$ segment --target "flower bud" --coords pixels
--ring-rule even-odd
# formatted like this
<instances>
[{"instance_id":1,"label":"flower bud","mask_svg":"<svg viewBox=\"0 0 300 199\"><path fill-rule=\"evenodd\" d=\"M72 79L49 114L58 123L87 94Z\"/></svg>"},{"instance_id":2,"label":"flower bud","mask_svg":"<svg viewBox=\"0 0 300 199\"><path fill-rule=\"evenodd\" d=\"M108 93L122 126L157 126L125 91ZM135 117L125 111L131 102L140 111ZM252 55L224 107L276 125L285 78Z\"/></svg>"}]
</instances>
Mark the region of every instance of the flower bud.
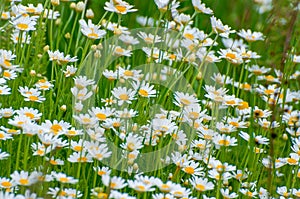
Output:
<instances>
[{"instance_id":1,"label":"flower bud","mask_svg":"<svg viewBox=\"0 0 300 199\"><path fill-rule=\"evenodd\" d=\"M85 8L85 6L84 2L81 1L77 3L76 6L75 10L78 12L82 12Z\"/></svg>"},{"instance_id":2,"label":"flower bud","mask_svg":"<svg viewBox=\"0 0 300 199\"><path fill-rule=\"evenodd\" d=\"M60 4L60 0L51 0L51 4L54 6L58 6Z\"/></svg>"},{"instance_id":3,"label":"flower bud","mask_svg":"<svg viewBox=\"0 0 300 199\"><path fill-rule=\"evenodd\" d=\"M86 14L86 18L91 19L95 18L94 17L94 13L92 9L87 9Z\"/></svg>"}]
</instances>

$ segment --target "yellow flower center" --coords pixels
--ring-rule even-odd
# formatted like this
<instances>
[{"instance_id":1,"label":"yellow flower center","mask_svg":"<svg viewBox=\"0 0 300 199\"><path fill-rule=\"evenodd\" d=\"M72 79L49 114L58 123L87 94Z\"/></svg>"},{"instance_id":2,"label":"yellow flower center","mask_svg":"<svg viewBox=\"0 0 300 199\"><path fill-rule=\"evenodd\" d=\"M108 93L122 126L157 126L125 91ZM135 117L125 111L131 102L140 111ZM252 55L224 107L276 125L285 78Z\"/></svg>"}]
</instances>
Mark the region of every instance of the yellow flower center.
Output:
<instances>
[{"instance_id":1,"label":"yellow flower center","mask_svg":"<svg viewBox=\"0 0 300 199\"><path fill-rule=\"evenodd\" d=\"M184 169L186 173L190 174L194 174L195 171L193 167L187 166L189 167L185 167Z\"/></svg>"},{"instance_id":2,"label":"yellow flower center","mask_svg":"<svg viewBox=\"0 0 300 199\"><path fill-rule=\"evenodd\" d=\"M140 89L139 91L139 95L141 95L143 97L148 97L148 95L149 95L147 91L143 89Z\"/></svg>"},{"instance_id":3,"label":"yellow flower center","mask_svg":"<svg viewBox=\"0 0 300 199\"><path fill-rule=\"evenodd\" d=\"M122 13L126 12L127 8L125 7L127 6L117 5L114 7L116 8L118 12Z\"/></svg>"},{"instance_id":4,"label":"yellow flower center","mask_svg":"<svg viewBox=\"0 0 300 199\"><path fill-rule=\"evenodd\" d=\"M218 144L219 142L219 144L225 146L227 146L231 143L227 140L219 140Z\"/></svg>"},{"instance_id":5,"label":"yellow flower center","mask_svg":"<svg viewBox=\"0 0 300 199\"><path fill-rule=\"evenodd\" d=\"M62 126L58 124L53 124L55 125L52 125L50 129L55 133L56 133L62 130Z\"/></svg>"},{"instance_id":6,"label":"yellow flower center","mask_svg":"<svg viewBox=\"0 0 300 199\"><path fill-rule=\"evenodd\" d=\"M98 113L97 115L96 113L96 117L100 120L105 120L106 119L106 115L102 113Z\"/></svg>"},{"instance_id":7,"label":"yellow flower center","mask_svg":"<svg viewBox=\"0 0 300 199\"><path fill-rule=\"evenodd\" d=\"M12 183L8 181L3 181L2 183L1 181L1 186L6 187L4 188L8 188L12 186Z\"/></svg>"},{"instance_id":8,"label":"yellow flower center","mask_svg":"<svg viewBox=\"0 0 300 199\"><path fill-rule=\"evenodd\" d=\"M16 25L18 26L17 27L21 30L27 30L29 26L27 25L29 24L20 23Z\"/></svg>"},{"instance_id":9,"label":"yellow flower center","mask_svg":"<svg viewBox=\"0 0 300 199\"><path fill-rule=\"evenodd\" d=\"M119 95L119 97L120 99L125 101L129 99L129 96L126 94L123 94Z\"/></svg>"},{"instance_id":10,"label":"yellow flower center","mask_svg":"<svg viewBox=\"0 0 300 199\"><path fill-rule=\"evenodd\" d=\"M193 34L187 33L185 33L184 36L186 38L192 40L195 38Z\"/></svg>"},{"instance_id":11,"label":"yellow flower center","mask_svg":"<svg viewBox=\"0 0 300 199\"><path fill-rule=\"evenodd\" d=\"M29 95L29 100L32 101L37 101L38 99L38 97L36 96L31 95L30 97Z\"/></svg>"},{"instance_id":12,"label":"yellow flower center","mask_svg":"<svg viewBox=\"0 0 300 199\"><path fill-rule=\"evenodd\" d=\"M226 58L231 59L236 59L236 55L234 53L230 53L230 52L226 54Z\"/></svg>"},{"instance_id":13,"label":"yellow flower center","mask_svg":"<svg viewBox=\"0 0 300 199\"><path fill-rule=\"evenodd\" d=\"M205 186L201 184L198 184L194 187L199 191L205 191Z\"/></svg>"},{"instance_id":14,"label":"yellow flower center","mask_svg":"<svg viewBox=\"0 0 300 199\"><path fill-rule=\"evenodd\" d=\"M287 161L288 163L293 164L297 164L298 161L296 159L292 158L288 158Z\"/></svg>"},{"instance_id":15,"label":"yellow flower center","mask_svg":"<svg viewBox=\"0 0 300 199\"><path fill-rule=\"evenodd\" d=\"M181 100L180 98L180 102L184 105L190 105L191 103L191 101L187 99L182 98Z\"/></svg>"},{"instance_id":16,"label":"yellow flower center","mask_svg":"<svg viewBox=\"0 0 300 199\"><path fill-rule=\"evenodd\" d=\"M19 182L21 185L28 185L29 184L29 180L24 178L22 179L20 179Z\"/></svg>"},{"instance_id":17,"label":"yellow flower center","mask_svg":"<svg viewBox=\"0 0 300 199\"><path fill-rule=\"evenodd\" d=\"M232 121L228 124L230 124L235 127L238 127L239 125L239 123L237 122Z\"/></svg>"}]
</instances>

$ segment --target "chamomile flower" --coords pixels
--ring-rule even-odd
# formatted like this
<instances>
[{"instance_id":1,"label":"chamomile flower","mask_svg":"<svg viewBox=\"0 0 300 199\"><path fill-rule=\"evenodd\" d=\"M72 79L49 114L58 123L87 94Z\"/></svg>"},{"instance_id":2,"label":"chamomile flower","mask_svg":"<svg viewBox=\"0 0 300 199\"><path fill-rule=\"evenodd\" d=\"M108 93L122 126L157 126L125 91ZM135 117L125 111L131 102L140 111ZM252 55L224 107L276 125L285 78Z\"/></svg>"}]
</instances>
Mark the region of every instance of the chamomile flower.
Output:
<instances>
[{"instance_id":1,"label":"chamomile flower","mask_svg":"<svg viewBox=\"0 0 300 199\"><path fill-rule=\"evenodd\" d=\"M32 120L39 120L41 118L42 114L43 113L39 113L39 110L33 108L23 107L25 108L19 108L21 109L16 111L16 113L19 115L24 115L31 119Z\"/></svg>"},{"instance_id":2,"label":"chamomile flower","mask_svg":"<svg viewBox=\"0 0 300 199\"><path fill-rule=\"evenodd\" d=\"M114 97L118 99L118 105L120 106L124 104L122 103L126 103L130 104L132 103L131 101L135 99L135 95L136 91L132 89L127 89L127 87L116 87L110 92L112 93Z\"/></svg>"},{"instance_id":3,"label":"chamomile flower","mask_svg":"<svg viewBox=\"0 0 300 199\"><path fill-rule=\"evenodd\" d=\"M65 76L65 77L69 77L74 76L77 70L77 68L73 66L69 65L67 65L66 68L65 72L64 70L63 72Z\"/></svg>"},{"instance_id":4,"label":"chamomile flower","mask_svg":"<svg viewBox=\"0 0 300 199\"><path fill-rule=\"evenodd\" d=\"M16 186L16 183L13 182L12 179L7 178L3 177L4 178L0 178L0 188L3 188L7 190L8 192L12 187Z\"/></svg>"},{"instance_id":5,"label":"chamomile flower","mask_svg":"<svg viewBox=\"0 0 300 199\"><path fill-rule=\"evenodd\" d=\"M128 180L127 183L128 181L128 186L133 189L137 192L139 193L150 192L155 190L152 186L154 185L150 184L147 184L141 181L137 180Z\"/></svg>"},{"instance_id":6,"label":"chamomile flower","mask_svg":"<svg viewBox=\"0 0 300 199\"><path fill-rule=\"evenodd\" d=\"M19 171L14 171L10 176L12 179L13 183L16 183L17 185L24 186L29 186L37 182L38 178L37 180L37 172L33 172L30 174L29 172L25 171L21 170L23 171L17 172Z\"/></svg>"},{"instance_id":7,"label":"chamomile flower","mask_svg":"<svg viewBox=\"0 0 300 199\"><path fill-rule=\"evenodd\" d=\"M124 44L129 45L135 45L139 43L138 39L137 39L134 37L126 34L122 34L122 36L121 34L119 38Z\"/></svg>"},{"instance_id":8,"label":"chamomile flower","mask_svg":"<svg viewBox=\"0 0 300 199\"><path fill-rule=\"evenodd\" d=\"M131 50L127 50L123 48L120 46L118 46L110 45L111 50L114 55L117 56L123 56L130 57L132 54Z\"/></svg>"},{"instance_id":9,"label":"chamomile flower","mask_svg":"<svg viewBox=\"0 0 300 199\"><path fill-rule=\"evenodd\" d=\"M0 151L0 160L2 160L7 159L10 155L10 154L6 152L2 152L1 148ZM1 184L0 186L1 188ZM1 132L0 131L0 133L1 133Z\"/></svg>"},{"instance_id":10,"label":"chamomile flower","mask_svg":"<svg viewBox=\"0 0 300 199\"><path fill-rule=\"evenodd\" d=\"M27 17L14 18L11 23L13 24L15 28L21 31L25 31L26 32L31 31L36 29L35 27L36 23L36 19L32 17L27 16Z\"/></svg>"},{"instance_id":11,"label":"chamomile flower","mask_svg":"<svg viewBox=\"0 0 300 199\"><path fill-rule=\"evenodd\" d=\"M64 173L60 173L52 172L53 177L57 180L55 181L57 181L64 184L68 183L72 184L76 184L78 181L78 179L76 179L70 176L68 176Z\"/></svg>"},{"instance_id":12,"label":"chamomile flower","mask_svg":"<svg viewBox=\"0 0 300 199\"><path fill-rule=\"evenodd\" d=\"M260 75L263 75L267 73L272 69L270 68L266 68L263 66L255 65L251 65L251 67L247 67L247 69L252 73L248 76L251 77L253 73L255 75L257 76Z\"/></svg>"},{"instance_id":13,"label":"chamomile flower","mask_svg":"<svg viewBox=\"0 0 300 199\"><path fill-rule=\"evenodd\" d=\"M154 85L150 85L150 84L145 82L137 83L133 82L135 83L132 84L134 89L139 91L137 92L139 95L139 96L147 98L154 97L155 97L156 93L156 90L154 89Z\"/></svg>"},{"instance_id":14,"label":"chamomile flower","mask_svg":"<svg viewBox=\"0 0 300 199\"><path fill-rule=\"evenodd\" d=\"M24 43L29 44L29 42L30 44L31 36L27 34L27 33L23 31L15 30L11 35L11 39L15 44L19 43L26 44ZM21 34L21 38L20 36Z\"/></svg>"},{"instance_id":15,"label":"chamomile flower","mask_svg":"<svg viewBox=\"0 0 300 199\"><path fill-rule=\"evenodd\" d=\"M213 11L209 8L208 9L204 3L201 3L201 0L192 0L192 3L194 7L194 9L198 12L211 15L212 13L213 15Z\"/></svg>"},{"instance_id":16,"label":"chamomile flower","mask_svg":"<svg viewBox=\"0 0 300 199\"><path fill-rule=\"evenodd\" d=\"M246 30L243 29L237 33L239 36L243 38L249 42L251 42L259 40L264 40L264 37L262 33L260 32L252 32L250 29Z\"/></svg>"},{"instance_id":17,"label":"chamomile flower","mask_svg":"<svg viewBox=\"0 0 300 199\"><path fill-rule=\"evenodd\" d=\"M228 25L223 25L223 24L220 19L218 19L214 16L213 16L210 18L213 31L218 34L222 37L228 38L230 33L234 33L235 31L231 29Z\"/></svg>"},{"instance_id":18,"label":"chamomile flower","mask_svg":"<svg viewBox=\"0 0 300 199\"><path fill-rule=\"evenodd\" d=\"M190 95L187 93L180 92L176 91L174 95L174 101L175 99L174 104L180 107L190 106L190 105L198 103L199 101L195 96L191 95Z\"/></svg>"},{"instance_id":19,"label":"chamomile flower","mask_svg":"<svg viewBox=\"0 0 300 199\"><path fill-rule=\"evenodd\" d=\"M83 162L81 163L92 162L93 162L92 156L88 153L74 152L66 159L70 162L73 163Z\"/></svg>"},{"instance_id":20,"label":"chamomile flower","mask_svg":"<svg viewBox=\"0 0 300 199\"><path fill-rule=\"evenodd\" d=\"M61 15L60 14L58 11L54 11L53 9L48 10L50 9L44 9L43 16L43 18L46 18L50 20L54 20L59 19L57 18Z\"/></svg>"},{"instance_id":21,"label":"chamomile flower","mask_svg":"<svg viewBox=\"0 0 300 199\"><path fill-rule=\"evenodd\" d=\"M0 85L0 95L10 95L11 93L11 88L10 88L6 85Z\"/></svg>"},{"instance_id":22,"label":"chamomile flower","mask_svg":"<svg viewBox=\"0 0 300 199\"><path fill-rule=\"evenodd\" d=\"M207 190L212 190L214 189L214 185L211 181L210 183L207 178L193 177L194 178L190 179L190 183L192 184L193 188L200 192L209 191Z\"/></svg>"},{"instance_id":23,"label":"chamomile flower","mask_svg":"<svg viewBox=\"0 0 300 199\"><path fill-rule=\"evenodd\" d=\"M87 24L84 19L80 19L79 22L81 29L82 34L86 36L91 39L99 39L104 37L106 33L106 31L100 29L100 26L98 26L92 23L93 22L89 19Z\"/></svg>"},{"instance_id":24,"label":"chamomile flower","mask_svg":"<svg viewBox=\"0 0 300 199\"><path fill-rule=\"evenodd\" d=\"M187 161L189 162L184 162L183 165L182 169L185 173L195 176L199 176L203 174L203 172L200 172L204 169L203 168L199 167L199 163L197 162L191 161Z\"/></svg>"},{"instance_id":25,"label":"chamomile flower","mask_svg":"<svg viewBox=\"0 0 300 199\"><path fill-rule=\"evenodd\" d=\"M42 91L49 90L54 87L54 85L50 83L50 82L45 79L41 79L34 85L40 90L44 90Z\"/></svg>"},{"instance_id":26,"label":"chamomile flower","mask_svg":"<svg viewBox=\"0 0 300 199\"><path fill-rule=\"evenodd\" d=\"M220 58L224 58L228 61L233 64L239 64L243 63L243 59L241 55L242 54L236 53L238 52L233 51L230 49L220 49L220 51L218 53L220 54Z\"/></svg>"},{"instance_id":27,"label":"chamomile flower","mask_svg":"<svg viewBox=\"0 0 300 199\"><path fill-rule=\"evenodd\" d=\"M237 144L237 139L235 137L231 137L224 134L222 135L216 135L214 138L213 142L215 143L216 147L225 146L225 147L232 146L236 146Z\"/></svg>"},{"instance_id":28,"label":"chamomile flower","mask_svg":"<svg viewBox=\"0 0 300 199\"><path fill-rule=\"evenodd\" d=\"M160 36L158 35L153 35L150 33L148 34L144 32L140 32L137 34L142 40L143 38L143 40L146 44L150 44L157 43L162 41Z\"/></svg>"},{"instance_id":29,"label":"chamomile flower","mask_svg":"<svg viewBox=\"0 0 300 199\"><path fill-rule=\"evenodd\" d=\"M122 0L110 0L110 1L105 3L105 5L104 9L108 11L113 12L124 15L125 14L127 14L129 12L133 12L137 11L137 9L133 9L134 6L133 6Z\"/></svg>"},{"instance_id":30,"label":"chamomile flower","mask_svg":"<svg viewBox=\"0 0 300 199\"><path fill-rule=\"evenodd\" d=\"M115 176L111 177L108 175L102 175L102 180L103 184L111 189L115 190L117 189L121 189L127 186L127 184L123 178Z\"/></svg>"}]
</instances>

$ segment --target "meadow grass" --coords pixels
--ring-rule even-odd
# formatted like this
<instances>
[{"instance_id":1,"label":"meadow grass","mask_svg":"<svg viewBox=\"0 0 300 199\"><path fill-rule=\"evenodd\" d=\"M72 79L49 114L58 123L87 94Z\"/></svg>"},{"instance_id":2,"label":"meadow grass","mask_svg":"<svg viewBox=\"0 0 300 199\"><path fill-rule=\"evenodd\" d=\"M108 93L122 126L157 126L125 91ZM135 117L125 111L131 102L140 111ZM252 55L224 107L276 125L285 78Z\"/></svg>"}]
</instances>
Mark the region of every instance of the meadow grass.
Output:
<instances>
[{"instance_id":1,"label":"meadow grass","mask_svg":"<svg viewBox=\"0 0 300 199\"><path fill-rule=\"evenodd\" d=\"M156 199L189 198L300 198L299 180L300 176L299 164L300 152L300 84L299 19L298 12L300 5L296 0L277 1L263 0L244 1L156 0L143 1L133 0L88 0L84 1L52 0L39 1L35 0L0 0L0 154L0 199L15 198L104 198L152 198Z\"/></svg>"}]
</instances>

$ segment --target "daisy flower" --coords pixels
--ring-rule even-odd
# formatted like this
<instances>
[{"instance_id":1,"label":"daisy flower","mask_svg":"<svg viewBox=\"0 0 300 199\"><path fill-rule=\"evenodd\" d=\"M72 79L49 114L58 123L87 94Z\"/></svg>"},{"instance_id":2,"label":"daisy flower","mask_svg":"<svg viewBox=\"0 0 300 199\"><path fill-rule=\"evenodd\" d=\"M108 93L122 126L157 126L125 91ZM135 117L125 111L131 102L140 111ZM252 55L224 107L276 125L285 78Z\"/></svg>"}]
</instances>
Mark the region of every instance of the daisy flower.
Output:
<instances>
[{"instance_id":1,"label":"daisy flower","mask_svg":"<svg viewBox=\"0 0 300 199\"><path fill-rule=\"evenodd\" d=\"M239 195L234 192L230 193L229 190L230 189L225 189L221 188L220 191L223 197L226 198L230 199L233 198L237 198L238 196Z\"/></svg>"},{"instance_id":2,"label":"daisy flower","mask_svg":"<svg viewBox=\"0 0 300 199\"><path fill-rule=\"evenodd\" d=\"M4 86L0 85L0 95L10 95L11 93L11 88L10 88L6 85L2 85Z\"/></svg>"},{"instance_id":3,"label":"daisy flower","mask_svg":"<svg viewBox=\"0 0 300 199\"><path fill-rule=\"evenodd\" d=\"M106 33L106 31L104 30L100 30L100 26L94 25L90 19L89 19L87 24L84 19L80 19L79 22L81 29L82 34L83 34L89 38L92 39L99 39L104 37Z\"/></svg>"},{"instance_id":4,"label":"daisy flower","mask_svg":"<svg viewBox=\"0 0 300 199\"><path fill-rule=\"evenodd\" d=\"M0 160L3 160L9 157L11 155L9 153L3 152L2 151L0 148ZM1 137L1 133L0 131L0 135ZM1 188L1 183L0 186ZM1 140L3 140L2 138Z\"/></svg>"},{"instance_id":5,"label":"daisy flower","mask_svg":"<svg viewBox=\"0 0 300 199\"><path fill-rule=\"evenodd\" d=\"M200 172L204 169L200 167L199 168L199 163L197 162L191 161L190 161L183 163L183 165L182 169L185 173L195 176L199 176L200 174L200 177L203 173L204 172Z\"/></svg>"},{"instance_id":6,"label":"daisy flower","mask_svg":"<svg viewBox=\"0 0 300 199\"><path fill-rule=\"evenodd\" d=\"M16 111L16 113L19 115L24 115L31 119L32 120L39 120L41 118L42 114L43 113L39 113L39 110L33 108L23 107L25 108L19 108L21 109Z\"/></svg>"},{"instance_id":7,"label":"daisy flower","mask_svg":"<svg viewBox=\"0 0 300 199\"><path fill-rule=\"evenodd\" d=\"M215 143L216 147L225 146L225 147L230 146L236 146L237 144L237 139L233 137L227 136L224 134L222 135L216 135L214 138L213 142Z\"/></svg>"},{"instance_id":8,"label":"daisy flower","mask_svg":"<svg viewBox=\"0 0 300 199\"><path fill-rule=\"evenodd\" d=\"M94 85L95 83L95 81L91 79L87 79L87 77L85 76L77 76L79 77L75 77L74 80L75 85L78 89L82 89L90 85Z\"/></svg>"},{"instance_id":9,"label":"daisy flower","mask_svg":"<svg viewBox=\"0 0 300 199\"><path fill-rule=\"evenodd\" d=\"M231 50L232 49L219 49L221 50L217 52L220 54L220 58L224 58L228 61L233 64L242 64L243 62L243 60L242 55L236 52Z\"/></svg>"},{"instance_id":10,"label":"daisy flower","mask_svg":"<svg viewBox=\"0 0 300 199\"><path fill-rule=\"evenodd\" d=\"M128 181L128 186L133 189L137 192L139 193L150 192L155 190L155 189L151 187L154 185L150 184L147 184L141 181L136 180L132 181L134 180L128 180L127 183Z\"/></svg>"},{"instance_id":11,"label":"daisy flower","mask_svg":"<svg viewBox=\"0 0 300 199\"><path fill-rule=\"evenodd\" d=\"M67 65L66 68L65 72L64 70L63 72L66 78L67 77L74 76L77 70L77 68L73 66Z\"/></svg>"},{"instance_id":12,"label":"daisy flower","mask_svg":"<svg viewBox=\"0 0 300 199\"><path fill-rule=\"evenodd\" d=\"M266 68L263 66L255 65L250 66L252 67L247 67L248 71L252 73L248 76L251 77L253 73L255 75L257 76L260 75L263 75L267 73L272 69L270 68Z\"/></svg>"},{"instance_id":13,"label":"daisy flower","mask_svg":"<svg viewBox=\"0 0 300 199\"><path fill-rule=\"evenodd\" d=\"M98 145L96 148L90 149L88 149L88 151L91 156L99 161L101 161L105 158L107 158L111 156L112 152L110 151L109 150L106 144L100 144L102 145Z\"/></svg>"},{"instance_id":14,"label":"daisy flower","mask_svg":"<svg viewBox=\"0 0 300 199\"><path fill-rule=\"evenodd\" d=\"M264 40L264 37L262 33L260 32L252 32L250 29L246 30L243 29L237 33L239 36L243 38L249 42L251 42L259 40Z\"/></svg>"},{"instance_id":15,"label":"daisy flower","mask_svg":"<svg viewBox=\"0 0 300 199\"><path fill-rule=\"evenodd\" d=\"M111 189L115 190L117 189L121 189L127 186L127 184L123 178L115 176L111 177L108 175L102 175L102 180L103 184Z\"/></svg>"},{"instance_id":16,"label":"daisy flower","mask_svg":"<svg viewBox=\"0 0 300 199\"><path fill-rule=\"evenodd\" d=\"M212 13L213 15L213 11L209 8L208 9L204 3L201 3L201 0L192 0L192 3L194 7L194 9L198 12L211 15Z\"/></svg>"},{"instance_id":17,"label":"daisy flower","mask_svg":"<svg viewBox=\"0 0 300 199\"><path fill-rule=\"evenodd\" d=\"M66 159L70 162L73 163L83 162L81 163L92 162L93 162L92 156L88 153L74 152Z\"/></svg>"},{"instance_id":18,"label":"daisy flower","mask_svg":"<svg viewBox=\"0 0 300 199\"><path fill-rule=\"evenodd\" d=\"M236 31L232 30L230 29L232 28L227 25L223 25L223 24L220 19L218 19L214 16L213 16L210 18L213 31L218 34L222 37L228 38L230 33L234 33Z\"/></svg>"},{"instance_id":19,"label":"daisy flower","mask_svg":"<svg viewBox=\"0 0 300 199\"><path fill-rule=\"evenodd\" d=\"M131 50L127 50L123 48L120 46L118 46L110 45L110 48L113 54L113 55L118 56L123 56L130 57L132 54Z\"/></svg>"},{"instance_id":20,"label":"daisy flower","mask_svg":"<svg viewBox=\"0 0 300 199\"><path fill-rule=\"evenodd\" d=\"M195 96L191 95L187 94L189 93L185 93L177 91L176 91L174 95L174 104L180 107L183 107L192 105L198 103L199 101Z\"/></svg>"},{"instance_id":21,"label":"daisy flower","mask_svg":"<svg viewBox=\"0 0 300 199\"><path fill-rule=\"evenodd\" d=\"M154 88L153 90L154 86L155 85L150 85L150 84L145 82L137 83L133 82L135 83L132 84L134 89L138 91L139 96L147 98L154 97L155 97L156 93L156 91Z\"/></svg>"},{"instance_id":22,"label":"daisy flower","mask_svg":"<svg viewBox=\"0 0 300 199\"><path fill-rule=\"evenodd\" d=\"M79 122L80 124L90 126L94 126L98 121L95 117L91 116L88 114L80 114L78 115L73 115L73 118Z\"/></svg>"},{"instance_id":23,"label":"daisy flower","mask_svg":"<svg viewBox=\"0 0 300 199\"><path fill-rule=\"evenodd\" d=\"M116 117L121 118L129 118L136 117L138 113L138 112L133 109L129 109L129 111L126 107L124 110L116 111Z\"/></svg>"},{"instance_id":24,"label":"daisy flower","mask_svg":"<svg viewBox=\"0 0 300 199\"><path fill-rule=\"evenodd\" d=\"M9 190L13 187L17 185L10 179L8 178L0 178L0 188L5 188L3 189Z\"/></svg>"},{"instance_id":25,"label":"daisy flower","mask_svg":"<svg viewBox=\"0 0 300 199\"><path fill-rule=\"evenodd\" d=\"M21 31L25 31L26 32L31 31L37 29L35 28L36 22L36 18L31 17L27 16L28 17L13 18L11 23L13 24L15 28Z\"/></svg>"},{"instance_id":26,"label":"daisy flower","mask_svg":"<svg viewBox=\"0 0 300 199\"><path fill-rule=\"evenodd\" d=\"M144 32L139 31L141 32L137 33L137 34L146 44L150 44L157 43L162 41L160 36L158 35L153 35L150 33L148 34Z\"/></svg>"},{"instance_id":27,"label":"daisy flower","mask_svg":"<svg viewBox=\"0 0 300 199\"><path fill-rule=\"evenodd\" d=\"M207 190L212 190L214 189L214 185L211 181L210 183L207 178L193 177L193 178L189 180L192 185L194 188L195 189L200 192L209 191Z\"/></svg>"},{"instance_id":28,"label":"daisy flower","mask_svg":"<svg viewBox=\"0 0 300 199\"><path fill-rule=\"evenodd\" d=\"M110 1L105 3L105 5L104 9L108 11L113 12L124 15L125 14L127 14L129 12L133 12L137 11L137 9L133 9L134 6L131 5L124 1L120 0L110 0Z\"/></svg>"},{"instance_id":29,"label":"daisy flower","mask_svg":"<svg viewBox=\"0 0 300 199\"><path fill-rule=\"evenodd\" d=\"M124 101L125 102L129 104L133 103L131 101L135 99L135 95L136 91L132 89L128 89L125 87L116 87L110 92L112 93L114 97L118 99L118 104L119 106L123 105Z\"/></svg>"},{"instance_id":30,"label":"daisy flower","mask_svg":"<svg viewBox=\"0 0 300 199\"><path fill-rule=\"evenodd\" d=\"M167 10L167 6L168 6L170 0L154 0L154 1L157 6L159 10L165 10L163 11Z\"/></svg>"},{"instance_id":31,"label":"daisy flower","mask_svg":"<svg viewBox=\"0 0 300 199\"><path fill-rule=\"evenodd\" d=\"M137 135L133 135L131 132L126 138L126 143L121 144L121 148L125 149L129 151L133 151L143 148L143 144L142 141L143 141L142 137L141 137Z\"/></svg>"},{"instance_id":32,"label":"daisy flower","mask_svg":"<svg viewBox=\"0 0 300 199\"><path fill-rule=\"evenodd\" d=\"M97 172L98 175L101 176L108 175L109 176L111 172L111 171L109 167L93 167L94 171Z\"/></svg>"},{"instance_id":33,"label":"daisy flower","mask_svg":"<svg viewBox=\"0 0 300 199\"><path fill-rule=\"evenodd\" d=\"M50 20L54 20L58 19L58 18L60 15L61 14L57 11L55 11L51 9L49 10L50 9L45 9L43 13L43 18L46 18Z\"/></svg>"},{"instance_id":34,"label":"daisy flower","mask_svg":"<svg viewBox=\"0 0 300 199\"><path fill-rule=\"evenodd\" d=\"M13 183L16 183L17 185L24 186L29 186L37 182L37 172L32 172L30 175L28 171L23 171L17 172L19 171L14 171L10 176L12 179Z\"/></svg>"},{"instance_id":35,"label":"daisy flower","mask_svg":"<svg viewBox=\"0 0 300 199\"><path fill-rule=\"evenodd\" d=\"M66 184L64 183L76 184L78 181L78 179L76 179L63 173L60 173L52 172L52 176L59 182L62 183Z\"/></svg>"},{"instance_id":36,"label":"daisy flower","mask_svg":"<svg viewBox=\"0 0 300 199\"><path fill-rule=\"evenodd\" d=\"M119 39L124 43L127 45L135 45L139 43L138 39L135 38L135 37L125 34L121 34L123 35L120 35Z\"/></svg>"},{"instance_id":37,"label":"daisy flower","mask_svg":"<svg viewBox=\"0 0 300 199\"><path fill-rule=\"evenodd\" d=\"M29 42L30 44L31 36L27 34L28 33L22 31L20 32L19 30L15 30L11 35L11 39L15 44L19 43L26 44L24 43L29 44ZM20 36L21 33L21 38Z\"/></svg>"}]
</instances>

